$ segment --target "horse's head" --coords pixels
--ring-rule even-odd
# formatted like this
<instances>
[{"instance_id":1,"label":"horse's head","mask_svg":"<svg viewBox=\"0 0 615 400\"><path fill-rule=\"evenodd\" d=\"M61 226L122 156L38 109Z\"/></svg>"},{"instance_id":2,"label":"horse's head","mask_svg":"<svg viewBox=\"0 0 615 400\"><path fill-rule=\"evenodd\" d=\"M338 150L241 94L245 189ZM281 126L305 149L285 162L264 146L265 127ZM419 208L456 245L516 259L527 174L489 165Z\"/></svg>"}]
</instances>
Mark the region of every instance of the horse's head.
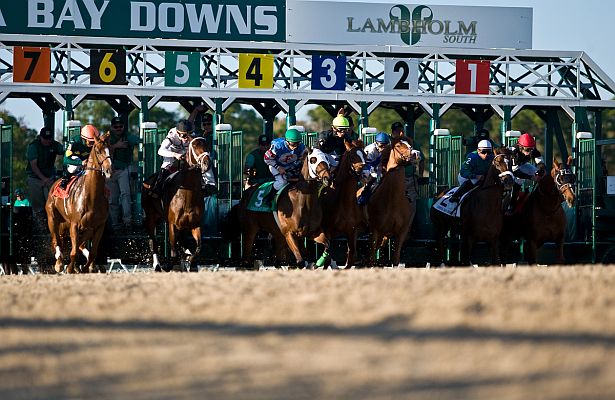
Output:
<instances>
[{"instance_id":1,"label":"horse's head","mask_svg":"<svg viewBox=\"0 0 615 400\"><path fill-rule=\"evenodd\" d=\"M405 166L411 163L419 161L420 156L418 151L413 150L411 139L401 136L403 137L392 138L390 144L386 146L382 152L382 166L384 171L389 171L398 166Z\"/></svg>"},{"instance_id":2,"label":"horse's head","mask_svg":"<svg viewBox=\"0 0 615 400\"><path fill-rule=\"evenodd\" d=\"M315 148L310 150L307 150L307 154L305 162L307 165L308 173L307 177L304 172L304 178L314 180L320 181L324 185L328 187L331 179L330 171L330 167L327 155L320 150Z\"/></svg>"},{"instance_id":3,"label":"horse's head","mask_svg":"<svg viewBox=\"0 0 615 400\"><path fill-rule=\"evenodd\" d=\"M502 185L504 186L505 190L512 190L514 182L514 176L512 172L512 151L504 146L500 148L495 148L494 151L495 156L492 162L492 164L498 173L498 176Z\"/></svg>"},{"instance_id":4,"label":"horse's head","mask_svg":"<svg viewBox=\"0 0 615 400\"><path fill-rule=\"evenodd\" d=\"M112 171L112 162L110 154L108 137L109 139L109 132L105 133L105 134L95 137L95 141L91 151L90 158L92 164L91 167L93 169L101 172L107 179L111 177Z\"/></svg>"},{"instance_id":5,"label":"horse's head","mask_svg":"<svg viewBox=\"0 0 615 400\"><path fill-rule=\"evenodd\" d=\"M200 137L195 137L197 138L192 139L189 145L188 150L186 157L187 162L190 167L199 167L203 171L208 170L209 166L210 158L208 153L206 150L206 142L204 138Z\"/></svg>"},{"instance_id":6,"label":"horse's head","mask_svg":"<svg viewBox=\"0 0 615 400\"><path fill-rule=\"evenodd\" d=\"M576 175L571 171L572 157L568 157L567 163L560 163L554 159L551 175L555 183L558 190L566 201L569 207L573 207L576 197L572 186L576 183Z\"/></svg>"},{"instance_id":7,"label":"horse's head","mask_svg":"<svg viewBox=\"0 0 615 400\"><path fill-rule=\"evenodd\" d=\"M349 167L351 175L357 178L361 178L363 169L365 166L367 157L362 147L363 146L355 145L346 150L345 154Z\"/></svg>"}]
</instances>

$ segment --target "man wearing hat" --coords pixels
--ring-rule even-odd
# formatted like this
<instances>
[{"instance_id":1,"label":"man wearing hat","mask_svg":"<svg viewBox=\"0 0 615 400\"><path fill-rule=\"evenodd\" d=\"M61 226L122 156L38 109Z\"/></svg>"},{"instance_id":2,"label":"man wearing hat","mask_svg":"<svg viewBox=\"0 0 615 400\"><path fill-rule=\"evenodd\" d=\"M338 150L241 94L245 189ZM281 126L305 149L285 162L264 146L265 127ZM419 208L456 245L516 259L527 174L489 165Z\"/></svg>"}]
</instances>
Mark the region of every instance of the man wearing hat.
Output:
<instances>
[{"instance_id":1,"label":"man wearing hat","mask_svg":"<svg viewBox=\"0 0 615 400\"><path fill-rule=\"evenodd\" d=\"M63 155L64 151L62 144L54 140L54 136L52 130L46 127L43 127L36 138L27 146L26 156L28 163L26 167L28 194L29 192L32 208L35 218L35 224L40 233L46 232L46 215L44 208L50 188L56 178L57 172L55 165L57 158Z\"/></svg>"},{"instance_id":2,"label":"man wearing hat","mask_svg":"<svg viewBox=\"0 0 615 400\"><path fill-rule=\"evenodd\" d=\"M268 165L265 163L264 158L265 154L269 148L271 142L267 136L263 134L258 137L258 147L249 153L246 158L244 166L244 173L247 177L245 187L246 189L251 186L274 180L273 176L270 171Z\"/></svg>"},{"instance_id":3,"label":"man wearing hat","mask_svg":"<svg viewBox=\"0 0 615 400\"><path fill-rule=\"evenodd\" d=\"M424 156L418 144L410 142L413 144L414 151L418 161L409 163L405 168L405 194L410 202L415 202L418 197L418 179L424 174ZM391 136L395 138L405 136L404 126L401 122L397 121L391 125Z\"/></svg>"},{"instance_id":4,"label":"man wearing hat","mask_svg":"<svg viewBox=\"0 0 615 400\"><path fill-rule=\"evenodd\" d=\"M134 146L138 145L139 141L138 137L127 133L122 118L118 116L111 119L111 134L109 138L111 156L113 161L113 174L107 183L110 190L110 197L109 201L111 218L114 229L119 229L123 226L129 231L132 226L131 197L130 188L130 167L134 159Z\"/></svg>"}]
</instances>

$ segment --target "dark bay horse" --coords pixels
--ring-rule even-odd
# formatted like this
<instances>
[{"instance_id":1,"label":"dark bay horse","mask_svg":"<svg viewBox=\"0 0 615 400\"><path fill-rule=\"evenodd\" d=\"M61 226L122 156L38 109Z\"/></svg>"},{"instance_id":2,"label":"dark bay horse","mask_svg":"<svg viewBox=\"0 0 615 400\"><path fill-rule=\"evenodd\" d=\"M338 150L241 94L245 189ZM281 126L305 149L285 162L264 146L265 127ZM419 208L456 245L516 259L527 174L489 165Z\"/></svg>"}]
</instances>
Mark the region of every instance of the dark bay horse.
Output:
<instances>
[{"instance_id":1,"label":"dark bay horse","mask_svg":"<svg viewBox=\"0 0 615 400\"><path fill-rule=\"evenodd\" d=\"M329 240L340 235L347 237L347 249L346 268L352 267L355 258L358 232L367 228L363 212L358 204L356 195L358 188L358 184L362 177L362 170L366 162L366 156L359 144L346 142L346 151L342 157L331 187L324 189L321 198L323 213L322 227Z\"/></svg>"},{"instance_id":2,"label":"dark bay horse","mask_svg":"<svg viewBox=\"0 0 615 400\"><path fill-rule=\"evenodd\" d=\"M77 251L80 250L88 260L82 271L96 272L95 260L97 255L99 242L103 234L108 214L108 200L105 194L105 178L110 178L112 171L112 163L106 135L100 138L95 136L95 141L84 169L85 173L76 180L74 184L69 187L68 198L55 197L53 193L60 181L56 181L52 186L45 206L51 238L51 244L56 258L55 269L59 274L63 269L63 256L60 245L61 241L61 235L68 229L71 241L70 261L67 267L67 273L75 273L82 272L76 267ZM87 241L91 241L91 247L89 251L86 247ZM100 270L104 272L105 268L101 266Z\"/></svg>"},{"instance_id":3,"label":"dark bay horse","mask_svg":"<svg viewBox=\"0 0 615 400\"><path fill-rule=\"evenodd\" d=\"M514 238L524 238L526 242L524 253L526 261L530 264L535 264L537 260L537 250L546 242L555 242L557 250L557 262L561 264L565 262L563 246L567 222L561 203L564 199L569 207L573 207L575 200L575 194L573 189L576 179L570 168L572 163L572 159L570 156L565 164L554 160L553 167L550 174L545 174L540 180L524 205L520 215L514 215L505 219L505 230L503 234L503 242L506 248Z\"/></svg>"},{"instance_id":4,"label":"dark bay horse","mask_svg":"<svg viewBox=\"0 0 615 400\"><path fill-rule=\"evenodd\" d=\"M145 226L149 240L149 246L152 253L152 264L156 271L162 271L158 255L158 245L156 241L156 227L159 222L163 221L168 224L169 243L171 252L171 259L175 259L177 255L177 247L180 231L190 231L192 237L196 243L196 247L193 252L188 251L186 261L194 271L195 257L199 254L201 247L201 220L204 209L204 197L201 189L202 171L208 170L211 160L209 154L206 150L206 143L205 139L198 137L193 139L190 143L185 157L186 161L177 173L171 177L164 187L164 192L161 198L155 198L151 196L149 190L143 190L142 206L145 213ZM172 268L172 264L164 269L169 272Z\"/></svg>"},{"instance_id":5,"label":"dark bay horse","mask_svg":"<svg viewBox=\"0 0 615 400\"><path fill-rule=\"evenodd\" d=\"M502 231L505 206L503 200L505 190L512 190L513 176L511 170L511 151L505 148L494 148L495 156L489 169L479 187L469 193L465 200L461 203L460 218L450 216L432 207L430 211L430 217L436 228L438 256L439 262L444 262L444 239L447 233L452 229L459 231L461 238L461 264L469 264L474 244L482 240L489 244L492 265L500 264L499 255L499 238ZM444 192L437 197L443 197Z\"/></svg>"},{"instance_id":6,"label":"dark bay horse","mask_svg":"<svg viewBox=\"0 0 615 400\"><path fill-rule=\"evenodd\" d=\"M382 153L382 159L383 175L379 184L374 191L366 207L370 236L370 253L368 265L375 266L377 251L391 238L395 238L393 245L394 251L391 261L394 266L400 265L401 248L407 236L411 223L412 208L417 206L413 203L409 203L405 195L405 176L404 167L413 161L415 157L411 144L405 137L391 138L391 143L385 147Z\"/></svg>"},{"instance_id":7,"label":"dark bay horse","mask_svg":"<svg viewBox=\"0 0 615 400\"><path fill-rule=\"evenodd\" d=\"M326 156L319 150L306 150L303 156L301 173L296 182L288 187L279 195L277 203L277 211L272 212L259 212L247 210L251 195L256 188L249 189L244 195L239 206L239 219L243 236L243 256L244 264L250 266L252 262L252 247L257 234L260 230L264 230L273 235L278 260L282 255L284 241L288 245L296 259L297 266L302 267L307 266L303 254L305 254L303 239L309 238L325 246L325 251L328 251L329 242L321 227L321 222L323 214L318 194L321 185L328 186L330 177L330 168Z\"/></svg>"}]
</instances>

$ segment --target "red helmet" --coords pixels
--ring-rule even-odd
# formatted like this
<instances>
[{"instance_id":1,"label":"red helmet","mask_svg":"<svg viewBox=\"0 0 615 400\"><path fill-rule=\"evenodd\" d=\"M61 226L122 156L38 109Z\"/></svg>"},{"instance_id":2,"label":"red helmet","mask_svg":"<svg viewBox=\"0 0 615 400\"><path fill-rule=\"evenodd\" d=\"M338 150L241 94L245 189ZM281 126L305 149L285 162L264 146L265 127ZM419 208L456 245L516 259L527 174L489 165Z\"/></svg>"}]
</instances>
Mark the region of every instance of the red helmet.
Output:
<instances>
[{"instance_id":1,"label":"red helmet","mask_svg":"<svg viewBox=\"0 0 615 400\"><path fill-rule=\"evenodd\" d=\"M524 133L519 137L518 144L521 146L529 148L534 148L536 147L536 143L534 138L529 134L528 133Z\"/></svg>"},{"instance_id":2,"label":"red helmet","mask_svg":"<svg viewBox=\"0 0 615 400\"><path fill-rule=\"evenodd\" d=\"M86 125L82 127L81 132L81 138L86 141L94 141L96 137L100 137L97 129L92 125Z\"/></svg>"}]
</instances>

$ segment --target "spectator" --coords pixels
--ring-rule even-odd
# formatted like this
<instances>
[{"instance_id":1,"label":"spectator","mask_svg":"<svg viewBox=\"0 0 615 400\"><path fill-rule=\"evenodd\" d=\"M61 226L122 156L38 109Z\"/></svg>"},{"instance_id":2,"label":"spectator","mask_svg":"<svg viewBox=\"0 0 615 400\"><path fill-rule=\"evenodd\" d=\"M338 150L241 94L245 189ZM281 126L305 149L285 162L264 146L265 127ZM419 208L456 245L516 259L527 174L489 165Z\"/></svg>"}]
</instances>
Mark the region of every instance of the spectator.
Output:
<instances>
[{"instance_id":1,"label":"spectator","mask_svg":"<svg viewBox=\"0 0 615 400\"><path fill-rule=\"evenodd\" d=\"M29 207L31 206L30 202L25 196L23 192L20 188L17 188L14 193L16 199L13 205L13 207Z\"/></svg>"},{"instance_id":2,"label":"spectator","mask_svg":"<svg viewBox=\"0 0 615 400\"><path fill-rule=\"evenodd\" d=\"M258 147L248 154L245 161L244 169L244 173L247 177L245 187L247 188L251 186L274 180L273 176L264 160L264 156L269 147L271 142L266 135L260 135L258 138Z\"/></svg>"},{"instance_id":3,"label":"spectator","mask_svg":"<svg viewBox=\"0 0 615 400\"><path fill-rule=\"evenodd\" d=\"M391 137L393 138L397 138L405 135L404 129L404 125L400 122L394 122L391 126Z\"/></svg>"},{"instance_id":4,"label":"spectator","mask_svg":"<svg viewBox=\"0 0 615 400\"><path fill-rule=\"evenodd\" d=\"M49 128L43 127L40 131L36 139L27 146L26 156L28 163L26 168L28 192L31 202L34 218L35 226L39 233L47 232L46 214L44 208L50 188L57 177L57 172L55 165L57 158L61 156L64 152L62 144L54 140L53 133Z\"/></svg>"},{"instance_id":5,"label":"spectator","mask_svg":"<svg viewBox=\"0 0 615 400\"><path fill-rule=\"evenodd\" d=\"M110 191L110 198L109 200L111 221L115 231L123 227L128 231L132 229L131 195L130 190L130 166L134 160L134 148L139 142L139 138L126 132L122 118L118 117L114 117L111 121L111 133L109 140L111 155L113 162L113 174L107 183Z\"/></svg>"}]
</instances>

